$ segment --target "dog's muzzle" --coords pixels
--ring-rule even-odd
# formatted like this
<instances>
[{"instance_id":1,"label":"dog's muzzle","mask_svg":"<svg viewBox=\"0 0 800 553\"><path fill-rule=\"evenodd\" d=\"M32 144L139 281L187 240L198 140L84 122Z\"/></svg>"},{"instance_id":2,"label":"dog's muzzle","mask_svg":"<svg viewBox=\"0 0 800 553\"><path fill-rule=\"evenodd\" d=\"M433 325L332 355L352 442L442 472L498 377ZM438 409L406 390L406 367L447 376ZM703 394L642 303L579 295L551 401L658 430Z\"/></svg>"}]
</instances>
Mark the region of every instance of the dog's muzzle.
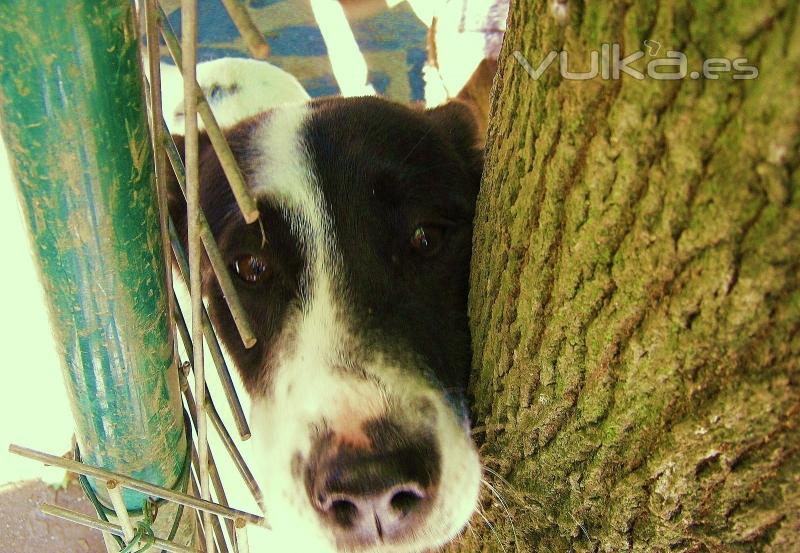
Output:
<instances>
[{"instance_id":1,"label":"dog's muzzle","mask_svg":"<svg viewBox=\"0 0 800 553\"><path fill-rule=\"evenodd\" d=\"M305 481L308 498L320 519L333 531L339 546L350 548L368 547L380 543L398 543L414 535L415 531L424 526L438 491L441 467L440 452L433 433L422 430L408 430L384 418L363 423L358 439L339 435L333 429L318 436L305 469Z\"/></svg>"}]
</instances>

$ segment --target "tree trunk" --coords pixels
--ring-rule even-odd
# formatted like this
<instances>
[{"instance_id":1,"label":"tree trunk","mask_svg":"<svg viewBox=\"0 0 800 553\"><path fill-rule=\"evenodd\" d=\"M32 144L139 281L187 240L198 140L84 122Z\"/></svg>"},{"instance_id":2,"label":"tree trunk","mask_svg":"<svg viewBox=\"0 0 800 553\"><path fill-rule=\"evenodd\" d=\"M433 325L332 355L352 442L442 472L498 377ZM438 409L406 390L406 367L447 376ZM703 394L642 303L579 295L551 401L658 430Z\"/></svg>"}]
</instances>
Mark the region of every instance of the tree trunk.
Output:
<instances>
[{"instance_id":1,"label":"tree trunk","mask_svg":"<svg viewBox=\"0 0 800 553\"><path fill-rule=\"evenodd\" d=\"M800 11L797 0L613 1L515 0L495 88L485 172L476 221L470 309L474 340L474 425L487 470L482 510L454 551L645 551L800 551ZM719 79L637 80L625 74L619 79L566 80L559 73L558 60L537 80L512 55L518 50L534 70L550 51L568 51L570 71L589 70L590 52L615 42L624 56L641 49L645 40L660 42L662 49L686 53L690 71L701 70L707 57L746 58L761 71L756 80ZM632 66L642 69L653 57L648 54Z\"/></svg>"}]
</instances>

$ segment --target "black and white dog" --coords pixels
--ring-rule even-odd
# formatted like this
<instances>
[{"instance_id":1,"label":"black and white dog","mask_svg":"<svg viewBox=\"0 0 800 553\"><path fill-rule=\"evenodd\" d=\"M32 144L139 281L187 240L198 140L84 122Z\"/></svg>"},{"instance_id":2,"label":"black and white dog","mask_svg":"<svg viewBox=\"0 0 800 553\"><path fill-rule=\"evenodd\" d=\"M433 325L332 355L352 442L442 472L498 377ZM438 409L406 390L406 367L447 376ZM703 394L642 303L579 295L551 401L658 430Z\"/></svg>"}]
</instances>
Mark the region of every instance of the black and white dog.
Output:
<instances>
[{"instance_id":1,"label":"black and white dog","mask_svg":"<svg viewBox=\"0 0 800 553\"><path fill-rule=\"evenodd\" d=\"M443 545L461 532L476 507L481 475L480 461L470 435L464 400L471 358L467 306L471 227L483 160L471 110L456 102L424 112L374 97L324 99L270 109L227 130L227 139L261 211L260 224L245 224L207 137L200 136L201 204L236 281L240 298L259 337L256 347L245 349L208 263L203 269L204 291L212 319L250 394L256 473L263 488L268 518L275 532L291 533L292 551L316 553L346 551L421 552ZM179 191L171 195L171 213L181 233L186 231L185 205Z\"/></svg>"}]
</instances>

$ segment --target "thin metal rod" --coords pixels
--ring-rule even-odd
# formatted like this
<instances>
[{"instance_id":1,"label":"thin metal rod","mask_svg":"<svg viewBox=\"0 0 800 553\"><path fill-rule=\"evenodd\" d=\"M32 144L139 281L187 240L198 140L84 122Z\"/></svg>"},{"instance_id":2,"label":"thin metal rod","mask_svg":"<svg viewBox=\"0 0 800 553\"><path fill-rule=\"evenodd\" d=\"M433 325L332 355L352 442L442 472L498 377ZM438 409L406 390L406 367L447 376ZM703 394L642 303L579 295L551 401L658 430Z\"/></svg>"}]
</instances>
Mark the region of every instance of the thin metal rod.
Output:
<instances>
[{"instance_id":1,"label":"thin metal rod","mask_svg":"<svg viewBox=\"0 0 800 553\"><path fill-rule=\"evenodd\" d=\"M193 343L197 345L193 351L193 364L195 379L195 394L198 406L197 421L197 446L199 458L198 474L201 499L210 500L210 483L208 471L207 419L204 408L206 387L205 380L202 319L202 277L201 273L202 245L199 230L200 199L197 106L198 99L196 78L197 16L197 0L181 0L182 44L184 57L181 69L184 81L185 145L187 204L190 295L192 306L192 329ZM203 512L203 518L206 535L206 548L209 552L214 549L213 535L210 530L212 517L211 513Z\"/></svg>"},{"instance_id":2,"label":"thin metal rod","mask_svg":"<svg viewBox=\"0 0 800 553\"><path fill-rule=\"evenodd\" d=\"M223 548L227 549L221 527L216 516L212 516L210 520L211 522L211 530L212 530L210 539L212 543L216 543L211 550L217 553L223 553ZM192 451L193 459L193 470L191 474L191 478L195 489L199 488L196 471L198 465L197 452L194 446ZM203 527L202 542L207 550L209 544L205 542L206 538L205 527L206 522L205 518L201 519L198 517L200 524L198 525Z\"/></svg>"},{"instance_id":3,"label":"thin metal rod","mask_svg":"<svg viewBox=\"0 0 800 553\"><path fill-rule=\"evenodd\" d=\"M197 541L200 545L202 553L207 553L206 541L205 534L203 526L203 520L199 512L195 512L195 524L197 531ZM194 476L193 475L193 480L196 480ZM196 488L200 486L196 484ZM211 552L215 553L215 550Z\"/></svg>"},{"instance_id":4,"label":"thin metal rod","mask_svg":"<svg viewBox=\"0 0 800 553\"><path fill-rule=\"evenodd\" d=\"M227 507L229 505L215 462L212 451L209 448L209 473L211 480L216 492L217 503ZM188 370L189 363L185 363L186 367L181 366L179 372L181 383L181 388L185 397L192 424L196 430L197 420L197 409L195 404L185 375ZM222 530L217 517L213 517L213 523L220 553L230 553L222 535ZM233 521L224 517L225 526L231 543L233 543ZM195 467L199 466L199 459L196 446L192 443L192 466ZM192 482L194 489L198 489L194 473L192 473Z\"/></svg>"},{"instance_id":5,"label":"thin metal rod","mask_svg":"<svg viewBox=\"0 0 800 553\"><path fill-rule=\"evenodd\" d=\"M127 509L122 496L122 490L117 481L113 479L106 480L106 488L115 512L115 515L123 531L125 542L128 543L134 538L134 529Z\"/></svg>"},{"instance_id":6,"label":"thin metal rod","mask_svg":"<svg viewBox=\"0 0 800 553\"><path fill-rule=\"evenodd\" d=\"M212 267L242 341L246 348L251 348L256 344L257 340L250 324L249 317L243 307L227 266L216 242L207 219L201 209L199 215L199 221L200 235ZM185 167L175 144L170 135L164 135L162 143L165 149L182 193L187 197L187 193L185 181ZM162 132L166 125L162 122Z\"/></svg>"},{"instance_id":7,"label":"thin metal rod","mask_svg":"<svg viewBox=\"0 0 800 553\"><path fill-rule=\"evenodd\" d=\"M242 519L236 519L235 523L236 535L236 553L249 553L249 544L247 532L247 523Z\"/></svg>"},{"instance_id":8,"label":"thin metal rod","mask_svg":"<svg viewBox=\"0 0 800 553\"><path fill-rule=\"evenodd\" d=\"M114 539L114 535L107 532L102 532L105 547L107 553L118 553L119 546Z\"/></svg>"},{"instance_id":9,"label":"thin metal rod","mask_svg":"<svg viewBox=\"0 0 800 553\"><path fill-rule=\"evenodd\" d=\"M59 518L91 528L123 537L124 535L123 529L118 525L100 520L81 513L50 504L44 503L40 509L42 513ZM197 550L188 548L175 543L157 538L155 538L154 544L157 548L174 553L198 553Z\"/></svg>"},{"instance_id":10,"label":"thin metal rod","mask_svg":"<svg viewBox=\"0 0 800 553\"><path fill-rule=\"evenodd\" d=\"M252 524L264 525L264 517L242 511L231 507L227 507L182 493L97 467L61 457L52 455L14 444L10 444L9 449L10 453L41 462L47 465L55 466L72 472L105 481L110 479L114 479L126 488L137 491L146 495L167 500L202 511L213 513L232 520L238 517L242 517Z\"/></svg>"},{"instance_id":11,"label":"thin metal rod","mask_svg":"<svg viewBox=\"0 0 800 553\"><path fill-rule=\"evenodd\" d=\"M247 223L254 223L259 217L258 207L249 192L233 155L200 86L195 80L188 80L194 84L197 101L197 110L201 117L210 140L216 152L225 175L244 218ZM179 42L162 8L160 8L161 30L169 51L178 69L182 71L183 65L183 53Z\"/></svg>"},{"instance_id":12,"label":"thin metal rod","mask_svg":"<svg viewBox=\"0 0 800 553\"><path fill-rule=\"evenodd\" d=\"M218 517L213 517L213 525L219 548L222 553L227 553L228 549ZM214 465L210 461L209 468L211 474L212 482L217 493L217 501L221 504L228 504L223 500L224 494L222 490L223 497L220 497L219 489L221 489L221 482L218 482L218 473ZM229 539L233 544L233 521L229 519L223 519L226 525L226 529ZM196 448L193 447L192 452L193 462L196 466L199 462L197 454ZM216 472L217 479L213 478Z\"/></svg>"},{"instance_id":13,"label":"thin metal rod","mask_svg":"<svg viewBox=\"0 0 800 553\"><path fill-rule=\"evenodd\" d=\"M193 511L196 532L194 544L198 544L202 553L206 553L205 546L205 536L202 525L202 518L199 511ZM194 468L195 464L191 467L188 485L189 489L189 493L196 497L199 493L199 487L196 476L194 472ZM193 452L193 463L194 463L194 457L196 454L196 450L193 446L192 450Z\"/></svg>"},{"instance_id":14,"label":"thin metal rod","mask_svg":"<svg viewBox=\"0 0 800 553\"><path fill-rule=\"evenodd\" d=\"M251 434L246 418L218 340L214 331L206 310L202 305L204 336L221 381L226 398L231 408L242 441L250 438ZM170 221L170 232L173 252L181 274L188 287L188 262L179 241L173 224Z\"/></svg>"},{"instance_id":15,"label":"thin metal rod","mask_svg":"<svg viewBox=\"0 0 800 553\"><path fill-rule=\"evenodd\" d=\"M165 260L166 284L166 290L173 290L171 263L169 244L168 213L167 166L164 148L162 147L164 130L161 124L163 120L162 105L160 62L160 50L158 24L157 0L144 0L143 6L140 6L140 16L143 11L144 21L144 33L146 37L149 69L149 79L144 77L149 105L149 122L151 141L153 147L157 197L159 209L159 219L162 241L162 246ZM167 299L171 314L173 298L172 294L168 294ZM141 27L141 17L137 19ZM174 332L171 324L169 331Z\"/></svg>"},{"instance_id":16,"label":"thin metal rod","mask_svg":"<svg viewBox=\"0 0 800 553\"><path fill-rule=\"evenodd\" d=\"M209 471L212 484L216 494L217 502L225 507L229 505L222 481L219 474L212 451L210 449L209 454ZM186 376L186 372L188 372L188 367L184 368L182 367L179 373L181 384L181 388L184 395L192 423L196 427L196 406ZM232 544L234 532L232 520L225 518L226 529ZM181 335L186 346L186 338L188 338L188 332L182 332ZM196 448L193 447L193 461L198 464L198 460L194 459L197 455ZM191 348L191 343L189 340L187 348ZM178 314L182 319L182 314Z\"/></svg>"},{"instance_id":17,"label":"thin metal rod","mask_svg":"<svg viewBox=\"0 0 800 553\"><path fill-rule=\"evenodd\" d=\"M239 472L252 495L262 512L265 511L263 500L263 494L255 478L224 424L215 406L207 388L205 402L206 412L210 421L215 428L228 453L234 462ZM180 372L181 386L187 398L187 402L191 405L194 401L190 392L186 375ZM191 343L187 346L185 341L187 332L179 332L184 340L184 346L188 350L193 347ZM194 422L191 406L190 408L190 416ZM175 318L182 319L182 314L179 313L180 316Z\"/></svg>"},{"instance_id":18,"label":"thin metal rod","mask_svg":"<svg viewBox=\"0 0 800 553\"><path fill-rule=\"evenodd\" d=\"M225 447L235 464L239 472L262 512L265 512L263 494L253 475L242 456L220 417L218 412L208 396L206 399L206 408L209 419L216 430Z\"/></svg>"},{"instance_id":19,"label":"thin metal rod","mask_svg":"<svg viewBox=\"0 0 800 553\"><path fill-rule=\"evenodd\" d=\"M256 59L266 59L269 55L270 49L262 34L256 26L245 6L238 0L222 0L223 4L242 37L250 52L252 57Z\"/></svg>"}]
</instances>

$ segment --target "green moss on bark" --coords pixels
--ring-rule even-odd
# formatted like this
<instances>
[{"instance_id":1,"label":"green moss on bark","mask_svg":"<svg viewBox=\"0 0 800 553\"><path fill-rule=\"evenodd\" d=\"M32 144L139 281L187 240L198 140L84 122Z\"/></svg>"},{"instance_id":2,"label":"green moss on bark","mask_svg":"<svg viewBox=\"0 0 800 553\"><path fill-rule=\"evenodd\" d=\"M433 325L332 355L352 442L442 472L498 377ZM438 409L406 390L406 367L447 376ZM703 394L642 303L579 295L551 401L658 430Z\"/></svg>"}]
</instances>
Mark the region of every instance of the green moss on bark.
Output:
<instances>
[{"instance_id":1,"label":"green moss on bark","mask_svg":"<svg viewBox=\"0 0 800 553\"><path fill-rule=\"evenodd\" d=\"M585 3L570 1L567 23L556 22L548 1L514 1L496 88L486 170L477 212L470 308L474 339L474 413L489 481L504 499L502 503L488 488L482 507L493 530L478 516L454 550L474 551L800 551L800 101L800 15L797 2L686 1ZM619 42L624 54L640 49L644 39L660 41L664 49L686 52L690 71L701 70L703 58L745 57L761 71L758 80L615 80L565 81L554 66L537 82L511 56L518 50L536 66L550 50L567 50L579 71L588 68L589 52L604 42Z\"/></svg>"}]
</instances>

